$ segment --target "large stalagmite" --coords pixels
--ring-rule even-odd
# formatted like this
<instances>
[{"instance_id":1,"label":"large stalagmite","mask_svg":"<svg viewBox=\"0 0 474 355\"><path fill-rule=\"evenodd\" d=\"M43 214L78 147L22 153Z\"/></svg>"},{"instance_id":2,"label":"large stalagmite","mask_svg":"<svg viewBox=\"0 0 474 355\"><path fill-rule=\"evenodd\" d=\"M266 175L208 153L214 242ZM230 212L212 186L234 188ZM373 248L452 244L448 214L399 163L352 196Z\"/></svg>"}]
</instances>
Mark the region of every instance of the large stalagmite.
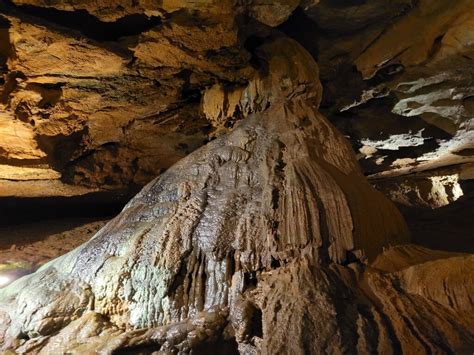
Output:
<instances>
[{"instance_id":1,"label":"large stalagmite","mask_svg":"<svg viewBox=\"0 0 474 355\"><path fill-rule=\"evenodd\" d=\"M317 65L306 51L291 39L275 38L257 50L266 69L241 90L239 98L256 113L244 120L230 133L220 137L186 157L148 185L107 225L88 243L47 264L35 273L19 280L0 291L0 338L5 348L23 352L106 352L135 347L136 351L204 351L211 343L213 351L276 354L397 352L466 351L474 340L472 335L473 317L458 315L471 309L469 282L463 288L446 282L441 292L430 292L426 270L432 265L426 261L420 266L403 263L403 256L410 252L424 255L425 251L403 246L390 249L392 254L379 256L372 269L367 264L386 248L408 242L407 231L398 211L366 182L346 141L318 111L321 92ZM445 269L446 278L461 277L474 264L473 258L460 254L432 256L435 267L449 257L455 267ZM385 260L396 254L399 265L393 266Z\"/></svg>"}]
</instances>

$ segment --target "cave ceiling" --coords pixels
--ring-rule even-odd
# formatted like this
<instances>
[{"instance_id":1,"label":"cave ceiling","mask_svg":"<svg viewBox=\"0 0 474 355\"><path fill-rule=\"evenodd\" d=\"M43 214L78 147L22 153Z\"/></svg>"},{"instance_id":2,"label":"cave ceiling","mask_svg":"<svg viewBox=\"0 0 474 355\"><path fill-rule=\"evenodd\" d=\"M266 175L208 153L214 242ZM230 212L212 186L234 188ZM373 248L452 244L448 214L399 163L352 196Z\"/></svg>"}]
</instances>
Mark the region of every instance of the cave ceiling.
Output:
<instances>
[{"instance_id":1,"label":"cave ceiling","mask_svg":"<svg viewBox=\"0 0 474 355\"><path fill-rule=\"evenodd\" d=\"M258 98L241 97L241 90L257 71L265 70L255 60L255 49L266 38L282 32L305 46L319 64L324 91L322 110L351 141L364 171L382 190L390 186L393 180L402 181L407 190L421 194L419 203L432 204L424 185L433 185L423 173L439 177L454 176L460 181L472 179L473 147L473 8L471 0L451 1L404 0L371 2L349 1L255 1L236 3L229 1L102 1L99 6L89 1L56 1L14 0L1 2L0 57L1 84L0 123L0 175L2 196L74 196L101 191L130 194L194 150L232 128L243 118L263 108ZM448 199L455 195L447 185Z\"/></svg>"}]
</instances>

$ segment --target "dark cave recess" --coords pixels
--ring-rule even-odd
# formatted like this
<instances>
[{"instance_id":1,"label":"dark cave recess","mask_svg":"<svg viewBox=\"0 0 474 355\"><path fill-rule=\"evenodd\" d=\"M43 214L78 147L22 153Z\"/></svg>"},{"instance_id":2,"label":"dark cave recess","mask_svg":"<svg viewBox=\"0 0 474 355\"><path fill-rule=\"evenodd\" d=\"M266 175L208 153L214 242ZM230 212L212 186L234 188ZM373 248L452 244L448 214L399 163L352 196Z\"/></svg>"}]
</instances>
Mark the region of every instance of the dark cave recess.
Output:
<instances>
[{"instance_id":1,"label":"dark cave recess","mask_svg":"<svg viewBox=\"0 0 474 355\"><path fill-rule=\"evenodd\" d=\"M70 218L109 218L118 214L131 197L130 194L119 194L113 193L101 192L81 196L71 197L26 198L18 198L14 197L0 198L0 227L12 226L21 224L25 224L49 220L54 221L54 220Z\"/></svg>"}]
</instances>

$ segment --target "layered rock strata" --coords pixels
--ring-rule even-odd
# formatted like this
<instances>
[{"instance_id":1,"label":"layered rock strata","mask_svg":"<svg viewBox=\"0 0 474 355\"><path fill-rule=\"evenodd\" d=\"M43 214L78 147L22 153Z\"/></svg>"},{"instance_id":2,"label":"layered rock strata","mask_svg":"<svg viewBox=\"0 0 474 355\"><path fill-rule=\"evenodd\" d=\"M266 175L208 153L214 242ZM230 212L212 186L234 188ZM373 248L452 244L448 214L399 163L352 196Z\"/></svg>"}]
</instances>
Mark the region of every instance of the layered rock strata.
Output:
<instances>
[{"instance_id":1,"label":"layered rock strata","mask_svg":"<svg viewBox=\"0 0 474 355\"><path fill-rule=\"evenodd\" d=\"M473 27L474 3L470 0L453 2L443 0L421 1L384 1L372 3L322 1L307 10L305 15L317 23L320 33L317 49L325 88L324 111L330 118L351 140L366 174L371 176L375 184L385 190L402 180L405 192L415 197L421 192L423 203L418 197L402 202L409 205L435 208L447 204L441 200L425 198L430 190L452 191L452 179L473 181L469 171L474 158L472 148L474 141L473 121L474 113L472 105L473 86L474 32ZM445 172L449 167L459 172L456 176ZM420 179L420 171L427 179ZM437 181L431 184L430 177Z\"/></svg>"},{"instance_id":2,"label":"layered rock strata","mask_svg":"<svg viewBox=\"0 0 474 355\"><path fill-rule=\"evenodd\" d=\"M284 38L276 38L261 46L258 52L267 70L257 75L243 91L267 92L265 97L271 104L237 124L233 130L187 156L150 183L110 222L89 242L44 266L34 274L19 280L0 292L0 337L4 348L29 353L141 351L198 352L206 350L244 353L398 353L467 352L474 344L470 273L472 257L461 254L438 254L408 246L388 250L377 258L385 248L408 242L407 230L399 213L389 201L371 187L360 172L349 144L318 111L321 92L317 66L309 54L295 42ZM434 283L430 274L449 261L450 266Z\"/></svg>"},{"instance_id":3,"label":"layered rock strata","mask_svg":"<svg viewBox=\"0 0 474 355\"><path fill-rule=\"evenodd\" d=\"M472 100L473 16L474 6L471 1L386 0L377 2L314 0L268 1L104 1L98 2L83 1L10 0L0 3L0 196L36 197L41 196L76 196L108 191L132 194L176 162L218 135L231 129L236 122L252 112L239 98L240 89L248 85L256 65L253 47L264 39L259 31L249 30L257 22L261 28L278 28L298 40L320 63L325 93L322 108L325 115L350 139L365 173L371 176L374 185L385 191L403 178L404 191L421 198L402 202L412 206L440 207L446 199L430 201L428 190L438 189L438 182L431 184L429 177L441 177L441 190L450 190L451 174L441 175L446 167L456 166L463 173L454 178L473 181L463 169L473 162ZM226 102L220 113L212 112L214 102L220 95ZM427 171L428 179L420 179L418 173Z\"/></svg>"}]
</instances>

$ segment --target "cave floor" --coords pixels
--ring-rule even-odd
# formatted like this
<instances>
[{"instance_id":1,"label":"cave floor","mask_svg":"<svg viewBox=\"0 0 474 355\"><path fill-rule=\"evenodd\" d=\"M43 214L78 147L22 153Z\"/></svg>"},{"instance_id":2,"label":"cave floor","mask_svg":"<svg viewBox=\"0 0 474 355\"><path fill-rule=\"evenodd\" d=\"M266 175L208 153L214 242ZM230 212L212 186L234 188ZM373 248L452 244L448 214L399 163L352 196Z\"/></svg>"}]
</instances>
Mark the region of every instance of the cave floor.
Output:
<instances>
[{"instance_id":1,"label":"cave floor","mask_svg":"<svg viewBox=\"0 0 474 355\"><path fill-rule=\"evenodd\" d=\"M85 217L73 218L67 218L39 221L31 223L0 227L0 264L5 264L14 263L35 268L45 263L50 260L66 253L82 244L91 238L107 221L96 218L83 218Z\"/></svg>"}]
</instances>

